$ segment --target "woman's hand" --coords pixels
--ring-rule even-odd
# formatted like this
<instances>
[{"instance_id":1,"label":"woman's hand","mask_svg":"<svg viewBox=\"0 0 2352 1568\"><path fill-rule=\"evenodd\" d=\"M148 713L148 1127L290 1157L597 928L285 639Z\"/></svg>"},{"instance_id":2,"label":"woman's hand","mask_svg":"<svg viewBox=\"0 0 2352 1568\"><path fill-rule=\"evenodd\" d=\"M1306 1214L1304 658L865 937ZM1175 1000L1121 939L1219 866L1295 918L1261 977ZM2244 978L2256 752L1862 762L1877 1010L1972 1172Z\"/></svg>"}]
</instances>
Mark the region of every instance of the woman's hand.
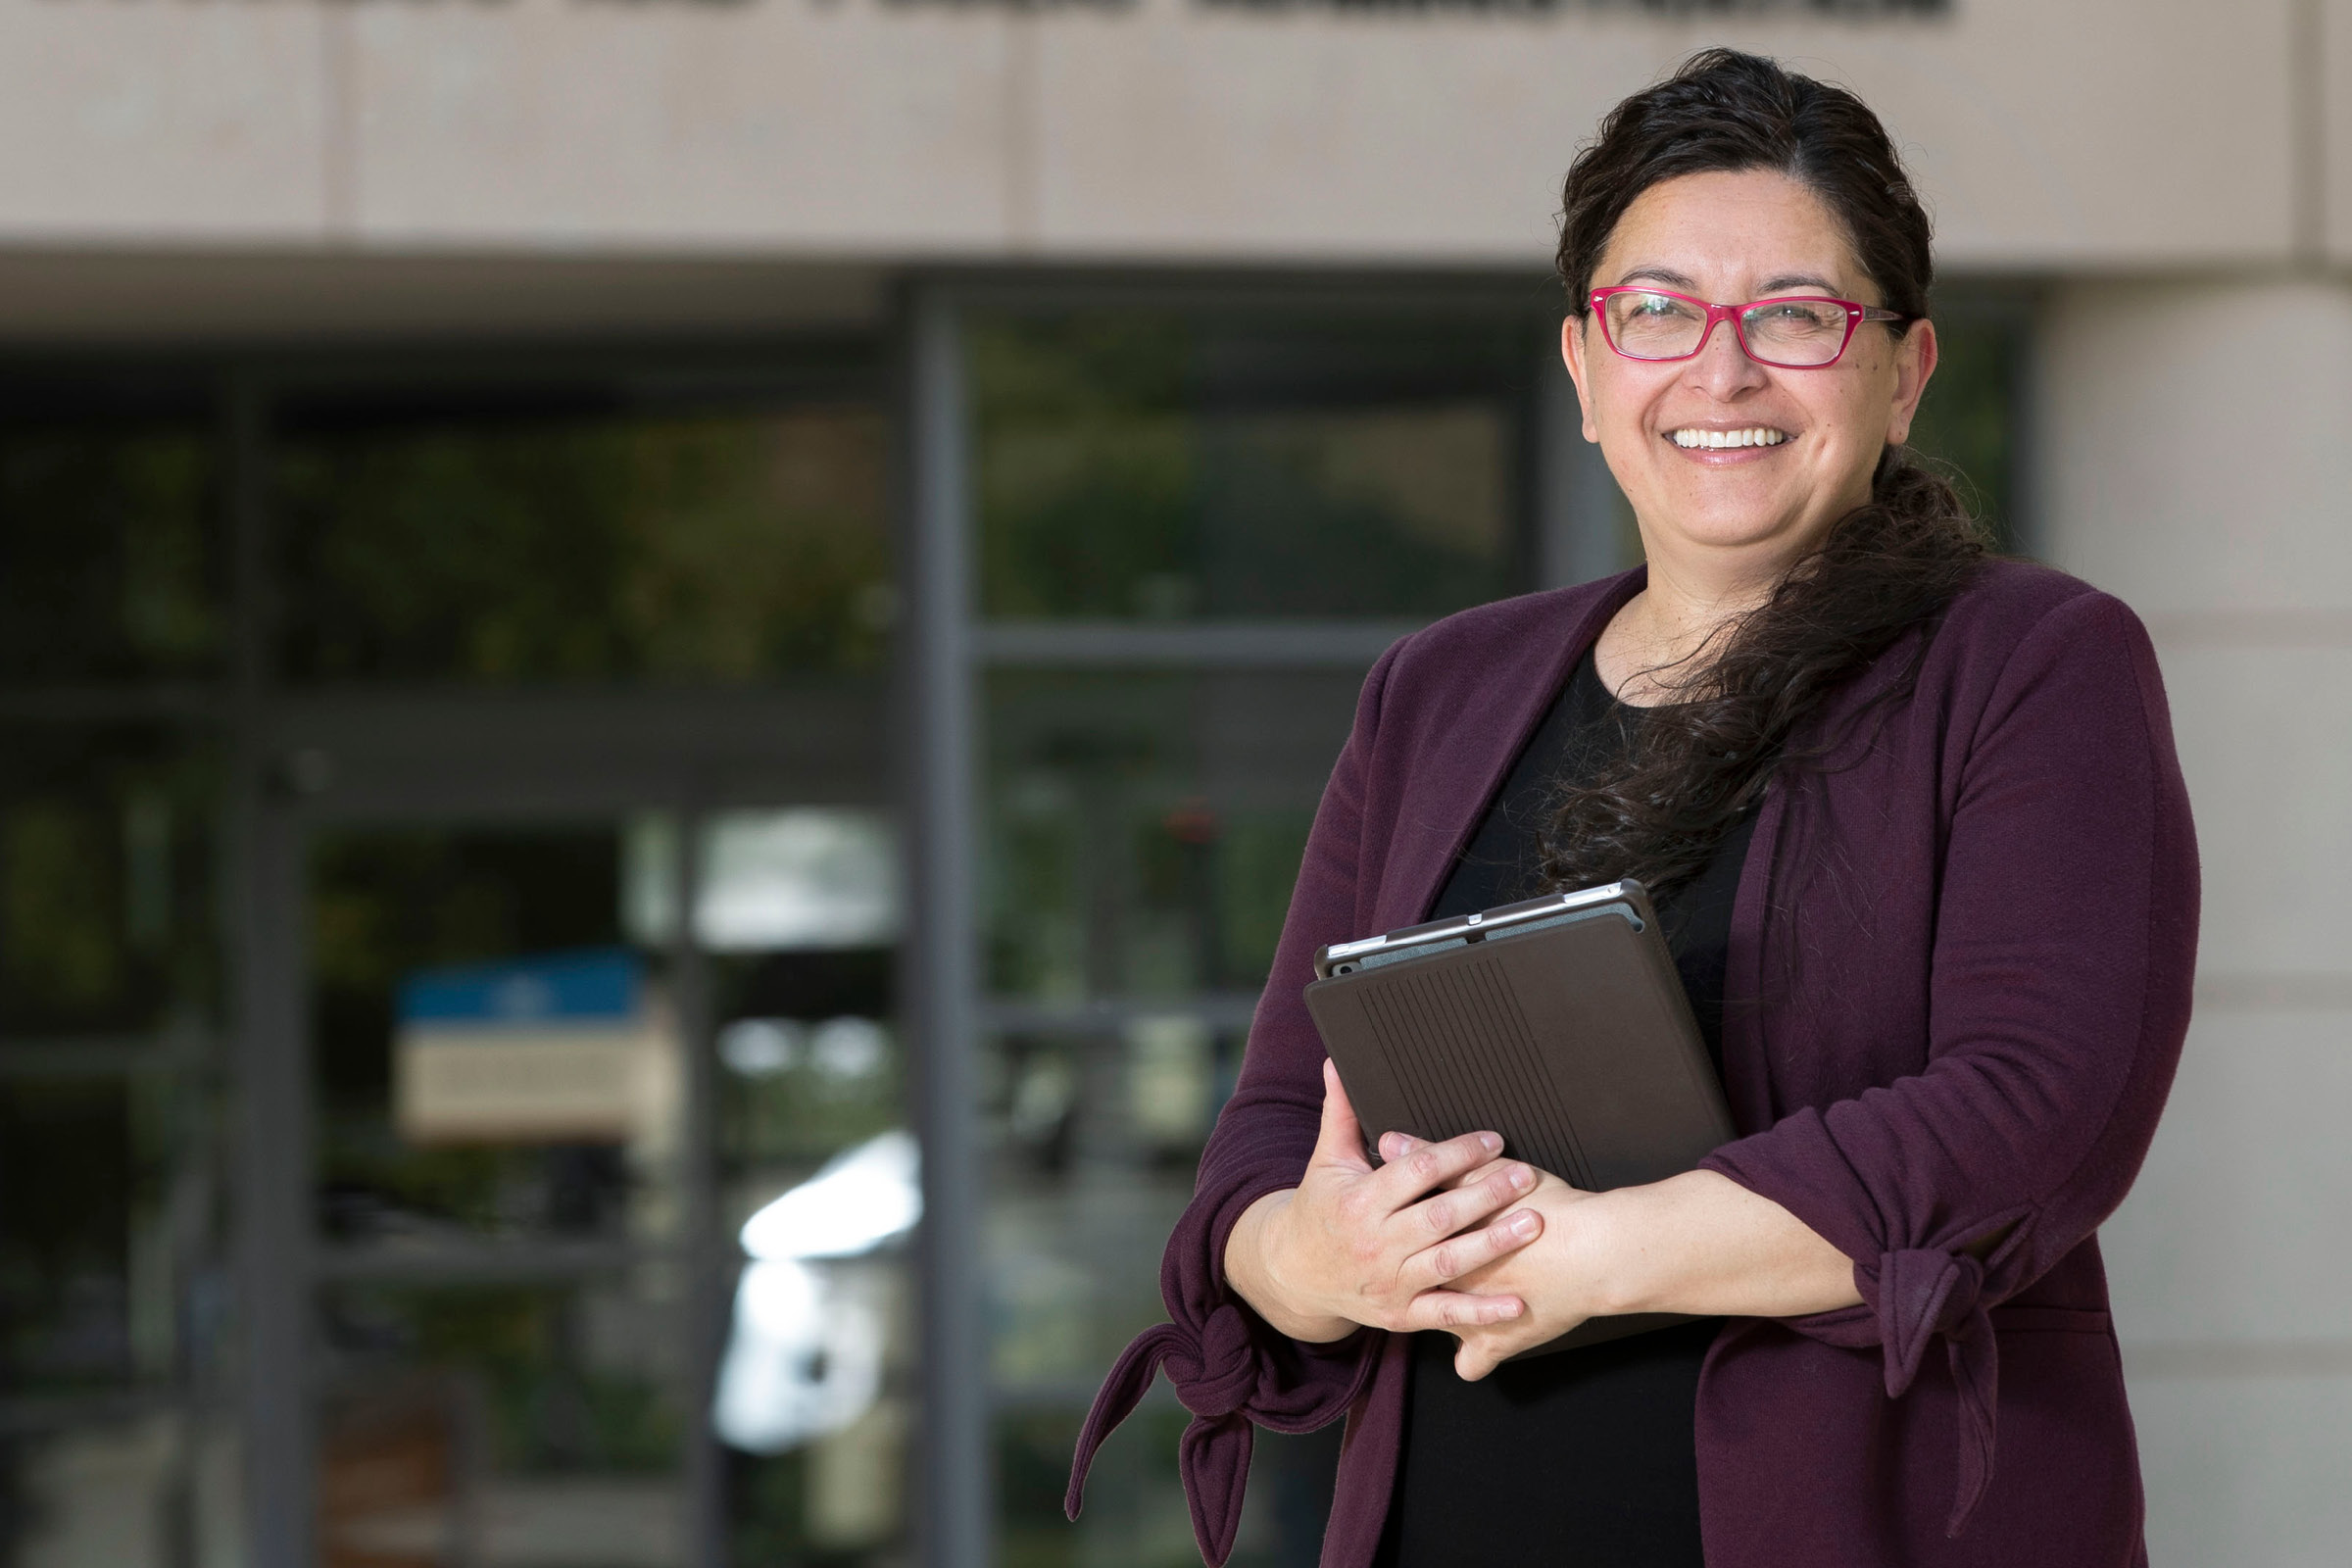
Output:
<instances>
[{"instance_id":1,"label":"woman's hand","mask_svg":"<svg viewBox=\"0 0 2352 1568\"><path fill-rule=\"evenodd\" d=\"M1271 1327L1301 1342L1331 1342L1366 1325L1397 1332L1442 1328L1457 1332L1520 1317L1526 1303L1514 1295L1464 1293L1451 1283L1528 1246L1544 1230L1540 1217L1524 1208L1491 1219L1536 1187L1539 1173L1520 1161L1496 1159L1502 1140L1489 1131L1433 1144L1383 1141L1402 1155L1374 1170L1366 1156L1360 1125L1329 1061L1324 1067L1326 1092L1317 1143L1298 1187L1268 1195L1250 1205L1231 1232L1225 1252L1226 1281Z\"/></svg>"},{"instance_id":2,"label":"woman's hand","mask_svg":"<svg viewBox=\"0 0 2352 1568\"><path fill-rule=\"evenodd\" d=\"M1701 1316L1793 1317L1854 1305L1861 1300L1850 1260L1782 1206L1710 1171L1698 1170L1654 1183L1596 1194L1580 1191L1545 1173L1524 1202L1544 1220L1540 1241L1454 1281L1460 1291L1510 1296L1527 1309L1508 1321L1476 1322L1452 1330L1460 1339L1454 1368L1467 1382L1483 1378L1505 1359L1571 1331L1592 1316L1665 1312Z\"/></svg>"},{"instance_id":3,"label":"woman's hand","mask_svg":"<svg viewBox=\"0 0 2352 1568\"><path fill-rule=\"evenodd\" d=\"M1499 1258L1456 1282L1461 1289L1481 1295L1502 1295L1524 1302L1526 1309L1512 1319L1453 1329L1460 1341L1454 1358L1455 1373L1466 1381L1477 1382L1511 1356L1548 1342L1614 1308L1600 1298L1601 1250L1594 1221L1603 1219L1605 1205L1594 1207L1598 1195L1575 1189L1553 1174L1538 1171L1538 1185L1522 1201L1542 1218L1541 1242Z\"/></svg>"}]
</instances>

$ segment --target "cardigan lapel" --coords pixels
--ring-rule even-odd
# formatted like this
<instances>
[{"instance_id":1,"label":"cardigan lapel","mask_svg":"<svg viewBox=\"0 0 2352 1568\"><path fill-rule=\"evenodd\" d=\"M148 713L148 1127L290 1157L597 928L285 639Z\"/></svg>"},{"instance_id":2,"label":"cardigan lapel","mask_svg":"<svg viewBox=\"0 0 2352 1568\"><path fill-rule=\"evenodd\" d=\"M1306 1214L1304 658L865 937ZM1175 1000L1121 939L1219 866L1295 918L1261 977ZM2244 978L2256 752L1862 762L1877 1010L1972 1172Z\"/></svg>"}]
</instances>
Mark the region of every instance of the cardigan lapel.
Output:
<instances>
[{"instance_id":1,"label":"cardigan lapel","mask_svg":"<svg viewBox=\"0 0 2352 1568\"><path fill-rule=\"evenodd\" d=\"M1538 620L1520 639L1511 660L1462 670L1452 734L1461 744L1441 751L1423 781L1408 781L1377 905L1376 925L1384 931L1421 922L1515 762L1579 661L1617 611L1646 584L1646 566L1638 566L1620 576L1556 594L1546 610L1568 612L1557 624L1557 640L1545 638L1546 624Z\"/></svg>"},{"instance_id":2,"label":"cardigan lapel","mask_svg":"<svg viewBox=\"0 0 2352 1568\"><path fill-rule=\"evenodd\" d=\"M1783 766L1768 780L1737 889L1727 950L1722 1036L1721 1074L1734 1123L1742 1136L1764 1131L1782 1118L1767 1058L1767 1040L1792 1004L1786 985L1777 979L1768 991L1764 973L1767 921L1788 913L1775 908L1775 869L1782 864L1784 840L1801 852L1803 804L1790 792L1788 767ZM1911 667L1914 637L1935 635L1936 625L1904 635L1846 686L1833 693L1789 744L1808 766L1830 773L1854 765L1860 750L1875 744L1875 730L1855 720L1867 716ZM1800 812L1800 826L1792 836L1788 819L1792 810Z\"/></svg>"},{"instance_id":3,"label":"cardigan lapel","mask_svg":"<svg viewBox=\"0 0 2352 1568\"><path fill-rule=\"evenodd\" d=\"M1741 1137L1761 1131L1777 1120L1764 1054L1765 1029L1762 981L1764 926L1772 896L1772 871L1789 804L1782 778L1768 780L1737 886L1727 947L1721 1035L1721 1076L1734 1123Z\"/></svg>"}]
</instances>

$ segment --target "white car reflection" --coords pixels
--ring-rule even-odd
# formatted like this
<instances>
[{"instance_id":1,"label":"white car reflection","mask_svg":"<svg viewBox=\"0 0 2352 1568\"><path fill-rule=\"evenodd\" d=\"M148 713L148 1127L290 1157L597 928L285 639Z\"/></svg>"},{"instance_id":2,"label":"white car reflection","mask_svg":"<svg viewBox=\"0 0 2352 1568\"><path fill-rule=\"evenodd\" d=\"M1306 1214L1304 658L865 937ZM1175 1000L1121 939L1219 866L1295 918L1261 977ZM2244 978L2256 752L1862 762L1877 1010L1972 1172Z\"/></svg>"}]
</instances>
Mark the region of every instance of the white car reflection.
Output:
<instances>
[{"instance_id":1,"label":"white car reflection","mask_svg":"<svg viewBox=\"0 0 2352 1568\"><path fill-rule=\"evenodd\" d=\"M892 1130L839 1154L808 1181L784 1193L746 1221L739 1239L750 1259L739 1280L730 1337L719 1370L712 1414L715 1432L729 1446L756 1453L776 1453L845 1429L871 1407L880 1392L886 1323L872 1299L841 1289L828 1262L859 1256L907 1234L921 1217L919 1146L906 1130Z\"/></svg>"}]
</instances>

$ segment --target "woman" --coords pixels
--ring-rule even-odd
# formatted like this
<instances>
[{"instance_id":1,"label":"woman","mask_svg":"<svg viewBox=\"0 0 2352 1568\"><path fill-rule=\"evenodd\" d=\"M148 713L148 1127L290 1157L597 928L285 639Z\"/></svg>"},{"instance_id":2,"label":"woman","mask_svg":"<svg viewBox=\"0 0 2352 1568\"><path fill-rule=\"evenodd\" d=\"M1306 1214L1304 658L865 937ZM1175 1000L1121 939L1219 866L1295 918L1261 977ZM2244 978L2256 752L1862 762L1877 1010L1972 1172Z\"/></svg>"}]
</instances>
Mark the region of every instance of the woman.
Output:
<instances>
[{"instance_id":1,"label":"woman","mask_svg":"<svg viewBox=\"0 0 2352 1568\"><path fill-rule=\"evenodd\" d=\"M1647 565L1624 577L1468 611L1402 641L1377 663L1319 812L1237 1091L1220 1119L1162 1274L1173 1321L1140 1339L1113 1371L1080 1440L1071 1504L1094 1447L1165 1362L1195 1420L1181 1455L1203 1554L1219 1563L1233 1544L1252 1423L1291 1433L1348 1418L1324 1562L1332 1568L1469 1562L1791 1568L2142 1562L2140 1487L2094 1230L2125 1195L2157 1121L2188 1018L2198 879L2191 828L2151 650L2129 610L2058 572L1985 559L1949 487L1907 462L1901 444L1936 361L1928 221L1879 122L1856 98L1755 58L1717 50L1618 107L1568 174L1558 267L1572 306L1562 344L1586 418L1639 518ZM1384 1129L1377 1170L1299 999L1315 946L1626 873L1649 882L1742 1136L1682 1177L1594 1196L1504 1157L1491 1134L1425 1146ZM1502 1364L1596 1313L1690 1313L1686 1328Z\"/></svg>"}]
</instances>

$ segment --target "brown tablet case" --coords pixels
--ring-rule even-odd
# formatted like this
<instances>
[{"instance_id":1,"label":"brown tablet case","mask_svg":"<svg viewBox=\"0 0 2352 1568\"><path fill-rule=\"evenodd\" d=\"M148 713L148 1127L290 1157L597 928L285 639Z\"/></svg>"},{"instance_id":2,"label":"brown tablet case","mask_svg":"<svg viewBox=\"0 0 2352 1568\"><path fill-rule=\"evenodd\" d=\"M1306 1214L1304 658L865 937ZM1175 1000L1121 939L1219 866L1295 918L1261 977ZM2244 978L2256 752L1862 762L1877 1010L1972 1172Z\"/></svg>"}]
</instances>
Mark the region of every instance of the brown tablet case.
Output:
<instances>
[{"instance_id":1,"label":"brown tablet case","mask_svg":"<svg viewBox=\"0 0 2352 1568\"><path fill-rule=\"evenodd\" d=\"M1498 1132L1510 1153L1590 1192L1644 1183L1681 1173L1735 1135L1728 1109L1667 947L1638 884L1627 884L1628 896L1596 914L1515 934L1503 927L1426 954L1374 962L1310 983L1304 998L1370 1144L1391 1129L1435 1141L1484 1129ZM1594 1319L1530 1354L1608 1340L1687 1319L1663 1313Z\"/></svg>"}]
</instances>

